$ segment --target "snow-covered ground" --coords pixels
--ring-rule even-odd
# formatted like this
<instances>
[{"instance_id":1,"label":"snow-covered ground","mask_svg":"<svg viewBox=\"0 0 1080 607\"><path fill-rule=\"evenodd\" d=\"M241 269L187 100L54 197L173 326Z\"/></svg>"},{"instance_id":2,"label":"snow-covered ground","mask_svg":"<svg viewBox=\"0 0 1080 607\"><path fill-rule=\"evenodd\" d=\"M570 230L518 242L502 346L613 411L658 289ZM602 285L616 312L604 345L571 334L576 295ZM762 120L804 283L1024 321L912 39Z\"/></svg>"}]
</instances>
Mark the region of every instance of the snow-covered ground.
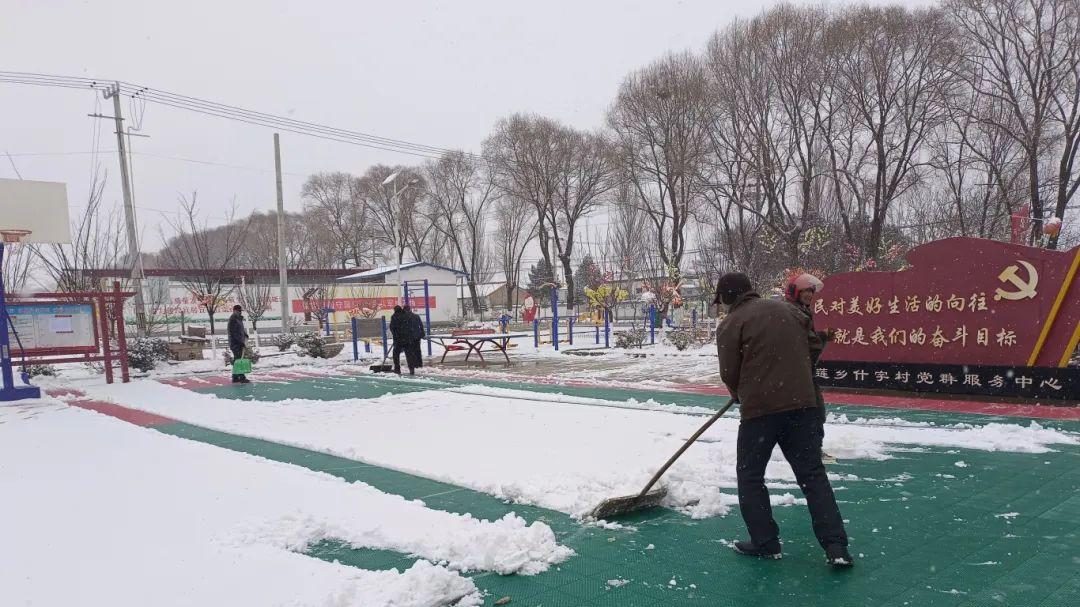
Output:
<instances>
[{"instance_id":1,"label":"snow-covered ground","mask_svg":"<svg viewBox=\"0 0 1080 607\"><path fill-rule=\"evenodd\" d=\"M473 606L481 601L473 582L458 572L473 570L532 575L572 556L570 549L558 545L550 528L540 522L529 523L512 514L494 522L428 509L423 504L321 473L178 438L55 401L47 400L0 406L0 533L5 547L0 558L0 604L11 605L143 606L148 605L239 605L416 606L453 603ZM309 544L330 537L358 547L384 548L425 558L406 571L367 571L315 559L299 553ZM145 381L99 390L146 406L159 396L194 407L210 404L201 396Z\"/></svg>"},{"instance_id":2,"label":"snow-covered ground","mask_svg":"<svg viewBox=\"0 0 1080 607\"><path fill-rule=\"evenodd\" d=\"M471 387L405 393L377 398L330 401L292 400L273 403L224 399L143 380L138 383L84 386L91 396L224 431L281 442L418 474L514 500L581 516L606 497L637 492L654 471L704 420L700 408L670 406L641 408L641 403L599 402L531 392ZM833 416L826 429L825 450L842 460L889 457L892 452L924 446L1042 453L1056 444L1077 444L1078 436L1041 426L1035 422L942 427L894 420L854 420ZM696 517L723 515L735 501L735 442L738 420L733 417L721 419L667 474L668 504ZM798 490L791 472L777 449L767 473L777 503L795 503ZM840 484L859 481L853 474L833 475Z\"/></svg>"}]
</instances>

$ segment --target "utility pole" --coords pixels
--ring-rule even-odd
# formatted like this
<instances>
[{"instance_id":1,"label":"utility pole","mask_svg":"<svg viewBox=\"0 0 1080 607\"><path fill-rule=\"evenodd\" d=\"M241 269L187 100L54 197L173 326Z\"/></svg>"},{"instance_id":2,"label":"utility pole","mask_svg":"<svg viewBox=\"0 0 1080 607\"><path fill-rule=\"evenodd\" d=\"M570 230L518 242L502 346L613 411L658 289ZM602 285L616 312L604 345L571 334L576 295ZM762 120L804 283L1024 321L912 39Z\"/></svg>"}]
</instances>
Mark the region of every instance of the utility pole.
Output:
<instances>
[{"instance_id":1,"label":"utility pole","mask_svg":"<svg viewBox=\"0 0 1080 607\"><path fill-rule=\"evenodd\" d=\"M273 138L274 146L276 178L277 212L277 238L279 271L280 307L282 334L288 333L289 327L289 306L287 285L288 281L287 274L285 237L285 215L283 205L283 186L280 151L279 134L275 133Z\"/></svg>"},{"instance_id":2,"label":"utility pole","mask_svg":"<svg viewBox=\"0 0 1080 607\"><path fill-rule=\"evenodd\" d=\"M137 331L140 336L148 335L142 284L144 276L141 254L138 242L133 200L128 166L128 155L124 134L119 82L115 82L113 88L104 93L104 98L113 100L115 125L121 173L122 188L124 203L129 255L133 257L131 275L134 285L134 300Z\"/></svg>"}]
</instances>

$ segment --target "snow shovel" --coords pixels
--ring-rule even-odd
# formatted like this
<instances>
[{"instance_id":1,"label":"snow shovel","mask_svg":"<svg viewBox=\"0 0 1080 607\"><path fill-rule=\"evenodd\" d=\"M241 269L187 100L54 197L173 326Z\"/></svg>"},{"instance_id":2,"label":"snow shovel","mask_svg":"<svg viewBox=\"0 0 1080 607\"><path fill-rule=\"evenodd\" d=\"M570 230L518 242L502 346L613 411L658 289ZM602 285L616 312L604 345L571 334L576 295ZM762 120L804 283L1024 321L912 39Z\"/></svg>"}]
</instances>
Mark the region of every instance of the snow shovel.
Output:
<instances>
[{"instance_id":1,"label":"snow shovel","mask_svg":"<svg viewBox=\"0 0 1080 607\"><path fill-rule=\"evenodd\" d=\"M369 368L372 372L377 373L393 373L393 365L386 363L388 354L384 354L383 358L379 364L370 365Z\"/></svg>"},{"instance_id":2,"label":"snow shovel","mask_svg":"<svg viewBox=\"0 0 1080 607\"><path fill-rule=\"evenodd\" d=\"M726 404L703 424L654 475L645 486L640 493L628 496L613 497L603 501L591 511L590 516L595 519L607 519L657 507L667 493L666 488L662 486L654 490L650 490L670 467L698 438L734 404L734 400L730 397Z\"/></svg>"},{"instance_id":3,"label":"snow shovel","mask_svg":"<svg viewBox=\"0 0 1080 607\"><path fill-rule=\"evenodd\" d=\"M385 356L379 364L370 365L369 369L375 373L393 373L393 365L386 363L386 358Z\"/></svg>"}]
</instances>

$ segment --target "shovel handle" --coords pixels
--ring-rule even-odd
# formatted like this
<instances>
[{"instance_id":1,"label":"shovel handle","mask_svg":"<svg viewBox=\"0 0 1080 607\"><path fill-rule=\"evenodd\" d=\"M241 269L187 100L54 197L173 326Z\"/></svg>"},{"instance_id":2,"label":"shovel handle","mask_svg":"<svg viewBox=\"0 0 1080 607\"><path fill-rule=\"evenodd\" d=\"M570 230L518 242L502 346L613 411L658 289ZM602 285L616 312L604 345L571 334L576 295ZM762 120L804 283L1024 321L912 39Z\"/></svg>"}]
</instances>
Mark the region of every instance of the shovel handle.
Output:
<instances>
[{"instance_id":1,"label":"shovel handle","mask_svg":"<svg viewBox=\"0 0 1080 607\"><path fill-rule=\"evenodd\" d=\"M726 404L703 424L655 474L640 492L639 497L646 495L649 491L663 475L686 450L715 422L728 411L728 410L734 403L734 398L729 398Z\"/></svg>"}]
</instances>

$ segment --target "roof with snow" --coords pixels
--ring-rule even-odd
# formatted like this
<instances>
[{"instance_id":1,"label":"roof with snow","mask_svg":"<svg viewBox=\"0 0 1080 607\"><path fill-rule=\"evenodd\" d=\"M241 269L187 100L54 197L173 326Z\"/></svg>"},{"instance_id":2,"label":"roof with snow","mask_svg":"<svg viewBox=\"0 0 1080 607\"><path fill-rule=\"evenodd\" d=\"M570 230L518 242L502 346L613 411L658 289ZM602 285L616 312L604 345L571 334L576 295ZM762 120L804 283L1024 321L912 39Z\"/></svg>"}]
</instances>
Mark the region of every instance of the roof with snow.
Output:
<instances>
[{"instance_id":1,"label":"roof with snow","mask_svg":"<svg viewBox=\"0 0 1080 607\"><path fill-rule=\"evenodd\" d=\"M505 286L506 282L495 282L493 283L478 283L476 286L478 296L483 297L488 297L499 289ZM459 297L470 297L468 285L462 285L459 289ZM525 287L518 285L517 289L524 291Z\"/></svg>"},{"instance_id":2,"label":"roof with snow","mask_svg":"<svg viewBox=\"0 0 1080 607\"><path fill-rule=\"evenodd\" d=\"M382 266L338 278L337 280L343 282L372 282L384 278L389 275L392 275L398 271L398 266L393 265L391 266ZM467 273L447 267L426 262L414 262L401 263L400 269L401 271L423 267L427 267L450 272L459 276L467 276Z\"/></svg>"}]
</instances>

